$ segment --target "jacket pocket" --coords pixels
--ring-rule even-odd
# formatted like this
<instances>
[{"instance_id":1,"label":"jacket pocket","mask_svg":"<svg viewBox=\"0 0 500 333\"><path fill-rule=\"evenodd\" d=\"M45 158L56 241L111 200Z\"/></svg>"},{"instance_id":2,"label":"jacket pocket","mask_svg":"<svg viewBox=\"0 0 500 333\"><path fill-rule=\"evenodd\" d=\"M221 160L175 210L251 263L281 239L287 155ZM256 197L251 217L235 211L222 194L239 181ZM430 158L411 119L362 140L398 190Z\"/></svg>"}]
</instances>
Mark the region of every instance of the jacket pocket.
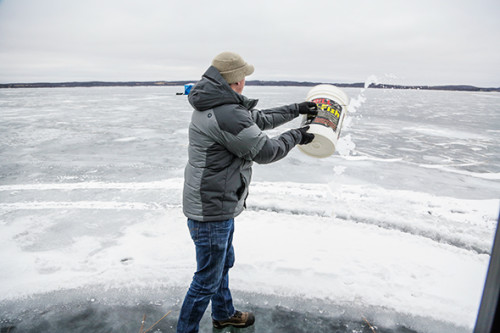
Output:
<instances>
[{"instance_id":1,"label":"jacket pocket","mask_svg":"<svg viewBox=\"0 0 500 333\"><path fill-rule=\"evenodd\" d=\"M242 197L244 193L247 186L246 180L244 176L241 174L240 173L240 178L241 184L237 190L236 193L238 200L242 199Z\"/></svg>"}]
</instances>

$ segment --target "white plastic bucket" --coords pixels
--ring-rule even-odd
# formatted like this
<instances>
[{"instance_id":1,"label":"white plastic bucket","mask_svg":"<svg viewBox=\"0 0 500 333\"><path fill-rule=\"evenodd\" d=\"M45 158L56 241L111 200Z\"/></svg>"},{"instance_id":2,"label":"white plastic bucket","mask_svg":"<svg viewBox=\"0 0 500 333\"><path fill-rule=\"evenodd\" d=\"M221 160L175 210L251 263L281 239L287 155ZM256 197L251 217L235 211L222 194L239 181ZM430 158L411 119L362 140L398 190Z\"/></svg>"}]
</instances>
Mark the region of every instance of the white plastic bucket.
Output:
<instances>
[{"instance_id":1,"label":"white plastic bucket","mask_svg":"<svg viewBox=\"0 0 500 333\"><path fill-rule=\"evenodd\" d=\"M308 132L312 133L316 136L313 141L306 145L298 145L299 149L308 155L315 157L322 158L330 156L335 152L337 143L349 101L348 96L341 90L333 85L325 84L314 86L307 94L306 100L314 102L318 105L318 114L313 120L309 119L305 114L302 121L302 126L310 125Z\"/></svg>"}]
</instances>

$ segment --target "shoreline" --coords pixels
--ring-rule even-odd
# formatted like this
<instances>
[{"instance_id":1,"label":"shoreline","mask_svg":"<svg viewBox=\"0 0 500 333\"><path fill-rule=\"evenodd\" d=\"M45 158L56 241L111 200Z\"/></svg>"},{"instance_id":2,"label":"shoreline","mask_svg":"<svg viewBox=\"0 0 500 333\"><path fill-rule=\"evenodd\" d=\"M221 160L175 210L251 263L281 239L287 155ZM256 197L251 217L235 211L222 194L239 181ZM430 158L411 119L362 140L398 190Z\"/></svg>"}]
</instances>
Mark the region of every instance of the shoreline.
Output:
<instances>
[{"instance_id":1,"label":"shoreline","mask_svg":"<svg viewBox=\"0 0 500 333\"><path fill-rule=\"evenodd\" d=\"M127 87L144 86L182 86L191 83L196 82L196 80L187 81L184 80L180 81L102 81L68 82L47 82L25 83L10 83L0 84L0 89L39 88L58 88L63 87L67 88L78 87L106 87L123 86ZM441 85L437 86L421 85L407 85L385 84L370 84L367 88L384 89L402 89L425 90L465 91L486 92L500 92L500 87L496 88L490 87L479 87L468 85ZM319 84L323 84L326 82L311 82L289 81L274 81L250 80L245 83L249 86L314 86ZM365 88L365 84L361 82L359 83L325 83L332 84L338 87L351 88Z\"/></svg>"}]
</instances>

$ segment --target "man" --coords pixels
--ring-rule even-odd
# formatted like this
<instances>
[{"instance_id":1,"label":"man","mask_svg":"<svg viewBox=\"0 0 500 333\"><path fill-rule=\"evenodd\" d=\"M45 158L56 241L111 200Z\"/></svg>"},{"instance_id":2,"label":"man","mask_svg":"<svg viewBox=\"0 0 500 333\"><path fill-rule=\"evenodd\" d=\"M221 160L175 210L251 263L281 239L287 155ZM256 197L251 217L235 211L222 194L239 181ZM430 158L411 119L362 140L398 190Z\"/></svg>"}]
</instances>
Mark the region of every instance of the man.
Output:
<instances>
[{"instance_id":1,"label":"man","mask_svg":"<svg viewBox=\"0 0 500 333\"><path fill-rule=\"evenodd\" d=\"M282 159L296 144L308 144L314 139L314 135L307 132L308 127L290 130L274 138L269 138L262 130L270 129L292 120L300 114L317 115L316 103L306 102L265 110L255 110L257 100L251 100L241 94L245 85L245 77L253 73L254 67L246 63L237 53L223 52L215 57L200 81L192 89L188 98L194 109L189 129L189 160L186 167L183 197L183 209L188 221L188 227L196 248L197 269L183 303L179 317L177 328L177 333L198 332L200 321L210 301L212 302L212 320L214 328L222 328L226 326L245 327L252 325L255 319L253 313L236 311L233 306L228 280L228 272L234 263L234 252L232 244L235 217L239 215L245 207L245 203L251 178L251 168L253 161L260 163L269 163Z\"/></svg>"}]
</instances>

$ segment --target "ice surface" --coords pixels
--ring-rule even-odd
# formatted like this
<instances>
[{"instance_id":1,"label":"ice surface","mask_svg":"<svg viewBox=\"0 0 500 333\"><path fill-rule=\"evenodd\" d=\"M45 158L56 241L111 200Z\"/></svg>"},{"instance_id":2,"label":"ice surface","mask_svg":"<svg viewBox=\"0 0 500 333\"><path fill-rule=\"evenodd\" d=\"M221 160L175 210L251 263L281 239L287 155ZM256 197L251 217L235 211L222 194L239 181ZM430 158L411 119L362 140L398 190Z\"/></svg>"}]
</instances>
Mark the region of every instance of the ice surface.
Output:
<instances>
[{"instance_id":1,"label":"ice surface","mask_svg":"<svg viewBox=\"0 0 500 333\"><path fill-rule=\"evenodd\" d=\"M294 149L286 159L270 165L255 165L247 211L236 219L236 265L231 272L231 283L238 307L254 308L261 318L298 318L296 332L312 331L307 321L319 322L316 331L329 331L336 322L346 332L363 331L363 316L373 324L397 332L471 332L480 300L500 203L499 94L485 93L344 89L357 104L342 132L343 152L325 159L314 159ZM194 250L181 209L182 176L187 156L187 127L191 112L185 96L174 96L182 87L137 87L133 88L14 89L0 91L0 268L0 316L2 327L29 325L43 329L68 320L55 314L68 311L82 322L82 331L90 328L84 322L108 321L113 310L141 315L143 309L156 316L174 310L162 331L171 331L194 270ZM260 99L260 108L303 101L309 88L246 87L247 96ZM271 136L299 125L299 120L267 133ZM258 332L286 332L261 323ZM37 320L33 311L47 314Z\"/></svg>"}]
</instances>

